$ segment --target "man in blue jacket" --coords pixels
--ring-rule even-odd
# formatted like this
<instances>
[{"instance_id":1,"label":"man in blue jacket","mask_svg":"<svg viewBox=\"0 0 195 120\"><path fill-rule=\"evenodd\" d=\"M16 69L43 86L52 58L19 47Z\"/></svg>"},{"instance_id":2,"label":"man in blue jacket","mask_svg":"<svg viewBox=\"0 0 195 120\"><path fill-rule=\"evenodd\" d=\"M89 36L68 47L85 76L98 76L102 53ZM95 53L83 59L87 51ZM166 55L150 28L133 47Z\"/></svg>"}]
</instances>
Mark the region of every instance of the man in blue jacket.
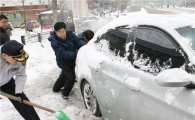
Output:
<instances>
[{"instance_id":1,"label":"man in blue jacket","mask_svg":"<svg viewBox=\"0 0 195 120\"><path fill-rule=\"evenodd\" d=\"M68 99L69 94L75 82L75 62L76 56L77 54L76 49L78 49L84 45L87 44L78 37L70 30L66 30L66 26L64 22L57 22L54 26L54 31L50 33L50 35L48 39L51 43L51 46L55 52L56 60L58 67L62 69L62 70L57 80L54 85L53 90L55 92L56 92L60 91L60 87L61 89L64 85L64 88L62 92L62 96L64 99Z\"/></svg>"}]
</instances>

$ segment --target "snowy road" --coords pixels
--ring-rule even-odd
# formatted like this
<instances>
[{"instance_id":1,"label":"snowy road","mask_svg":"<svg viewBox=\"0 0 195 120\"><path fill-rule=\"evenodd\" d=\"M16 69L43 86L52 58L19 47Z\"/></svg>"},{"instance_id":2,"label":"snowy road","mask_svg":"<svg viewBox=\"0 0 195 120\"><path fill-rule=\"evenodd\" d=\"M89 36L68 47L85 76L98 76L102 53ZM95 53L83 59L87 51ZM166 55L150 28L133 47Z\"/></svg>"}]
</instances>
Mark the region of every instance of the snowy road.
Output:
<instances>
[{"instance_id":1,"label":"snowy road","mask_svg":"<svg viewBox=\"0 0 195 120\"><path fill-rule=\"evenodd\" d=\"M180 8L174 7L176 8L169 7L171 8L163 7L162 9L158 8L154 8L148 7L143 6L143 7L148 13L153 14L172 14L187 13L191 13L189 14L195 13L195 9L189 8ZM133 6L129 8L128 12L136 12L141 10L141 7L135 6Z\"/></svg>"},{"instance_id":2,"label":"snowy road","mask_svg":"<svg viewBox=\"0 0 195 120\"><path fill-rule=\"evenodd\" d=\"M192 14L195 13L195 9L189 8L176 8L178 7L174 8L169 8L163 7L163 10L170 11L177 13L188 13Z\"/></svg>"}]
</instances>

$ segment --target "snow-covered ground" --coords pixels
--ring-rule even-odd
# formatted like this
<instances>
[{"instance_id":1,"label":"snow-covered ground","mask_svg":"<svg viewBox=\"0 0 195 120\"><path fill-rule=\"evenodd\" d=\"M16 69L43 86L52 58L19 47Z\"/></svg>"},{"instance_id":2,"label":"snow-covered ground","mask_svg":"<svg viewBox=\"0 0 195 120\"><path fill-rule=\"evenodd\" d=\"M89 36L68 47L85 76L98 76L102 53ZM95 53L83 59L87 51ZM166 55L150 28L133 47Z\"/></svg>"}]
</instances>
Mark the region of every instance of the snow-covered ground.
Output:
<instances>
[{"instance_id":1,"label":"snow-covered ground","mask_svg":"<svg viewBox=\"0 0 195 120\"><path fill-rule=\"evenodd\" d=\"M54 52L50 46L50 43L46 40L45 39L42 43L44 47L41 47L41 44L38 42L27 42L24 48L29 54L29 58L27 64L27 71L28 79L25 86L24 91L30 100L32 102L43 106L54 110L61 110L69 116L71 120L100 120L103 118L97 118L94 116L86 109L85 108L79 92L78 93L78 88L77 83L75 83L72 94L70 95L68 100L64 100L61 96L61 93L54 93L52 92L52 88L60 72L60 70L57 66L56 64ZM4 99L0 99L0 120L21 120L23 119L20 115L15 109L11 103L8 99L2 96L0 96ZM41 119L42 120L54 120L56 119L54 115L53 114L37 108L35 108L37 112ZM24 30L23 30L19 28L14 28L13 35L11 38L13 40L21 41L21 40L20 36L24 34Z\"/></svg>"}]
</instances>

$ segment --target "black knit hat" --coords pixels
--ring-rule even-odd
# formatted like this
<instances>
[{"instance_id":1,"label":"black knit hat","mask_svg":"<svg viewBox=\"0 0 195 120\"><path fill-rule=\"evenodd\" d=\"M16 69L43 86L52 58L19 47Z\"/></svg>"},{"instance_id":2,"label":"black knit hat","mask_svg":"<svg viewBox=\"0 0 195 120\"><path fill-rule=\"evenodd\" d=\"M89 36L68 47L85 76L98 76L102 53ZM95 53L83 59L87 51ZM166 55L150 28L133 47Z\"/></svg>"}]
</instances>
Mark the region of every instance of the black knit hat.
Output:
<instances>
[{"instance_id":1,"label":"black knit hat","mask_svg":"<svg viewBox=\"0 0 195 120\"><path fill-rule=\"evenodd\" d=\"M23 49L23 44L20 43L15 40L12 40L8 41L3 45L1 49L2 53L4 53L10 56L14 59L20 62L23 62L27 60L29 56L28 53L26 53Z\"/></svg>"}]
</instances>

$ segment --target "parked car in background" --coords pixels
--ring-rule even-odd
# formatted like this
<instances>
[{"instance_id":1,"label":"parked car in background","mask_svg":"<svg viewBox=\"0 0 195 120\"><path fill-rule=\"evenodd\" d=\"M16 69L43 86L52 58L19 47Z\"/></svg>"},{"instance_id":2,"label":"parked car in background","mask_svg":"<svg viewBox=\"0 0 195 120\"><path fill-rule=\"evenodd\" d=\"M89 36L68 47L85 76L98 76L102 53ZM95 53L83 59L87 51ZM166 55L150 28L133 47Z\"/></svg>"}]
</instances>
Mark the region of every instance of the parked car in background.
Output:
<instances>
[{"instance_id":1,"label":"parked car in background","mask_svg":"<svg viewBox=\"0 0 195 120\"><path fill-rule=\"evenodd\" d=\"M95 32L105 25L107 22L108 24L108 21L97 16L89 16L87 19L87 16L83 16L83 20L79 26L77 26L77 32L80 33L87 30L88 29L90 29L94 31Z\"/></svg>"},{"instance_id":2,"label":"parked car in background","mask_svg":"<svg viewBox=\"0 0 195 120\"><path fill-rule=\"evenodd\" d=\"M139 13L133 13L122 16L112 21L96 32L95 36L88 44L84 46L78 51L75 70L80 91L85 105L95 116L99 117L103 115L107 120L185 120L195 120L195 50L195 35L194 18L185 14L175 15L159 15L143 14Z\"/></svg>"},{"instance_id":3,"label":"parked car in background","mask_svg":"<svg viewBox=\"0 0 195 120\"><path fill-rule=\"evenodd\" d=\"M88 20L98 20L102 19L98 16L82 16L82 20L82 21L80 20L81 19L77 16L73 18L73 21L78 25L82 23L82 22L83 21Z\"/></svg>"},{"instance_id":4,"label":"parked car in background","mask_svg":"<svg viewBox=\"0 0 195 120\"><path fill-rule=\"evenodd\" d=\"M97 31L99 26L98 27L99 22L98 24L97 20L86 20L82 22L79 30L80 30L80 32L86 31L86 30L90 29L94 31L95 33Z\"/></svg>"},{"instance_id":5,"label":"parked car in background","mask_svg":"<svg viewBox=\"0 0 195 120\"><path fill-rule=\"evenodd\" d=\"M34 28L36 28L40 26L40 24L36 21L38 20L31 20L31 21L33 24ZM21 29L25 28L25 24L23 22L20 26L20 28L23 28Z\"/></svg>"}]
</instances>

